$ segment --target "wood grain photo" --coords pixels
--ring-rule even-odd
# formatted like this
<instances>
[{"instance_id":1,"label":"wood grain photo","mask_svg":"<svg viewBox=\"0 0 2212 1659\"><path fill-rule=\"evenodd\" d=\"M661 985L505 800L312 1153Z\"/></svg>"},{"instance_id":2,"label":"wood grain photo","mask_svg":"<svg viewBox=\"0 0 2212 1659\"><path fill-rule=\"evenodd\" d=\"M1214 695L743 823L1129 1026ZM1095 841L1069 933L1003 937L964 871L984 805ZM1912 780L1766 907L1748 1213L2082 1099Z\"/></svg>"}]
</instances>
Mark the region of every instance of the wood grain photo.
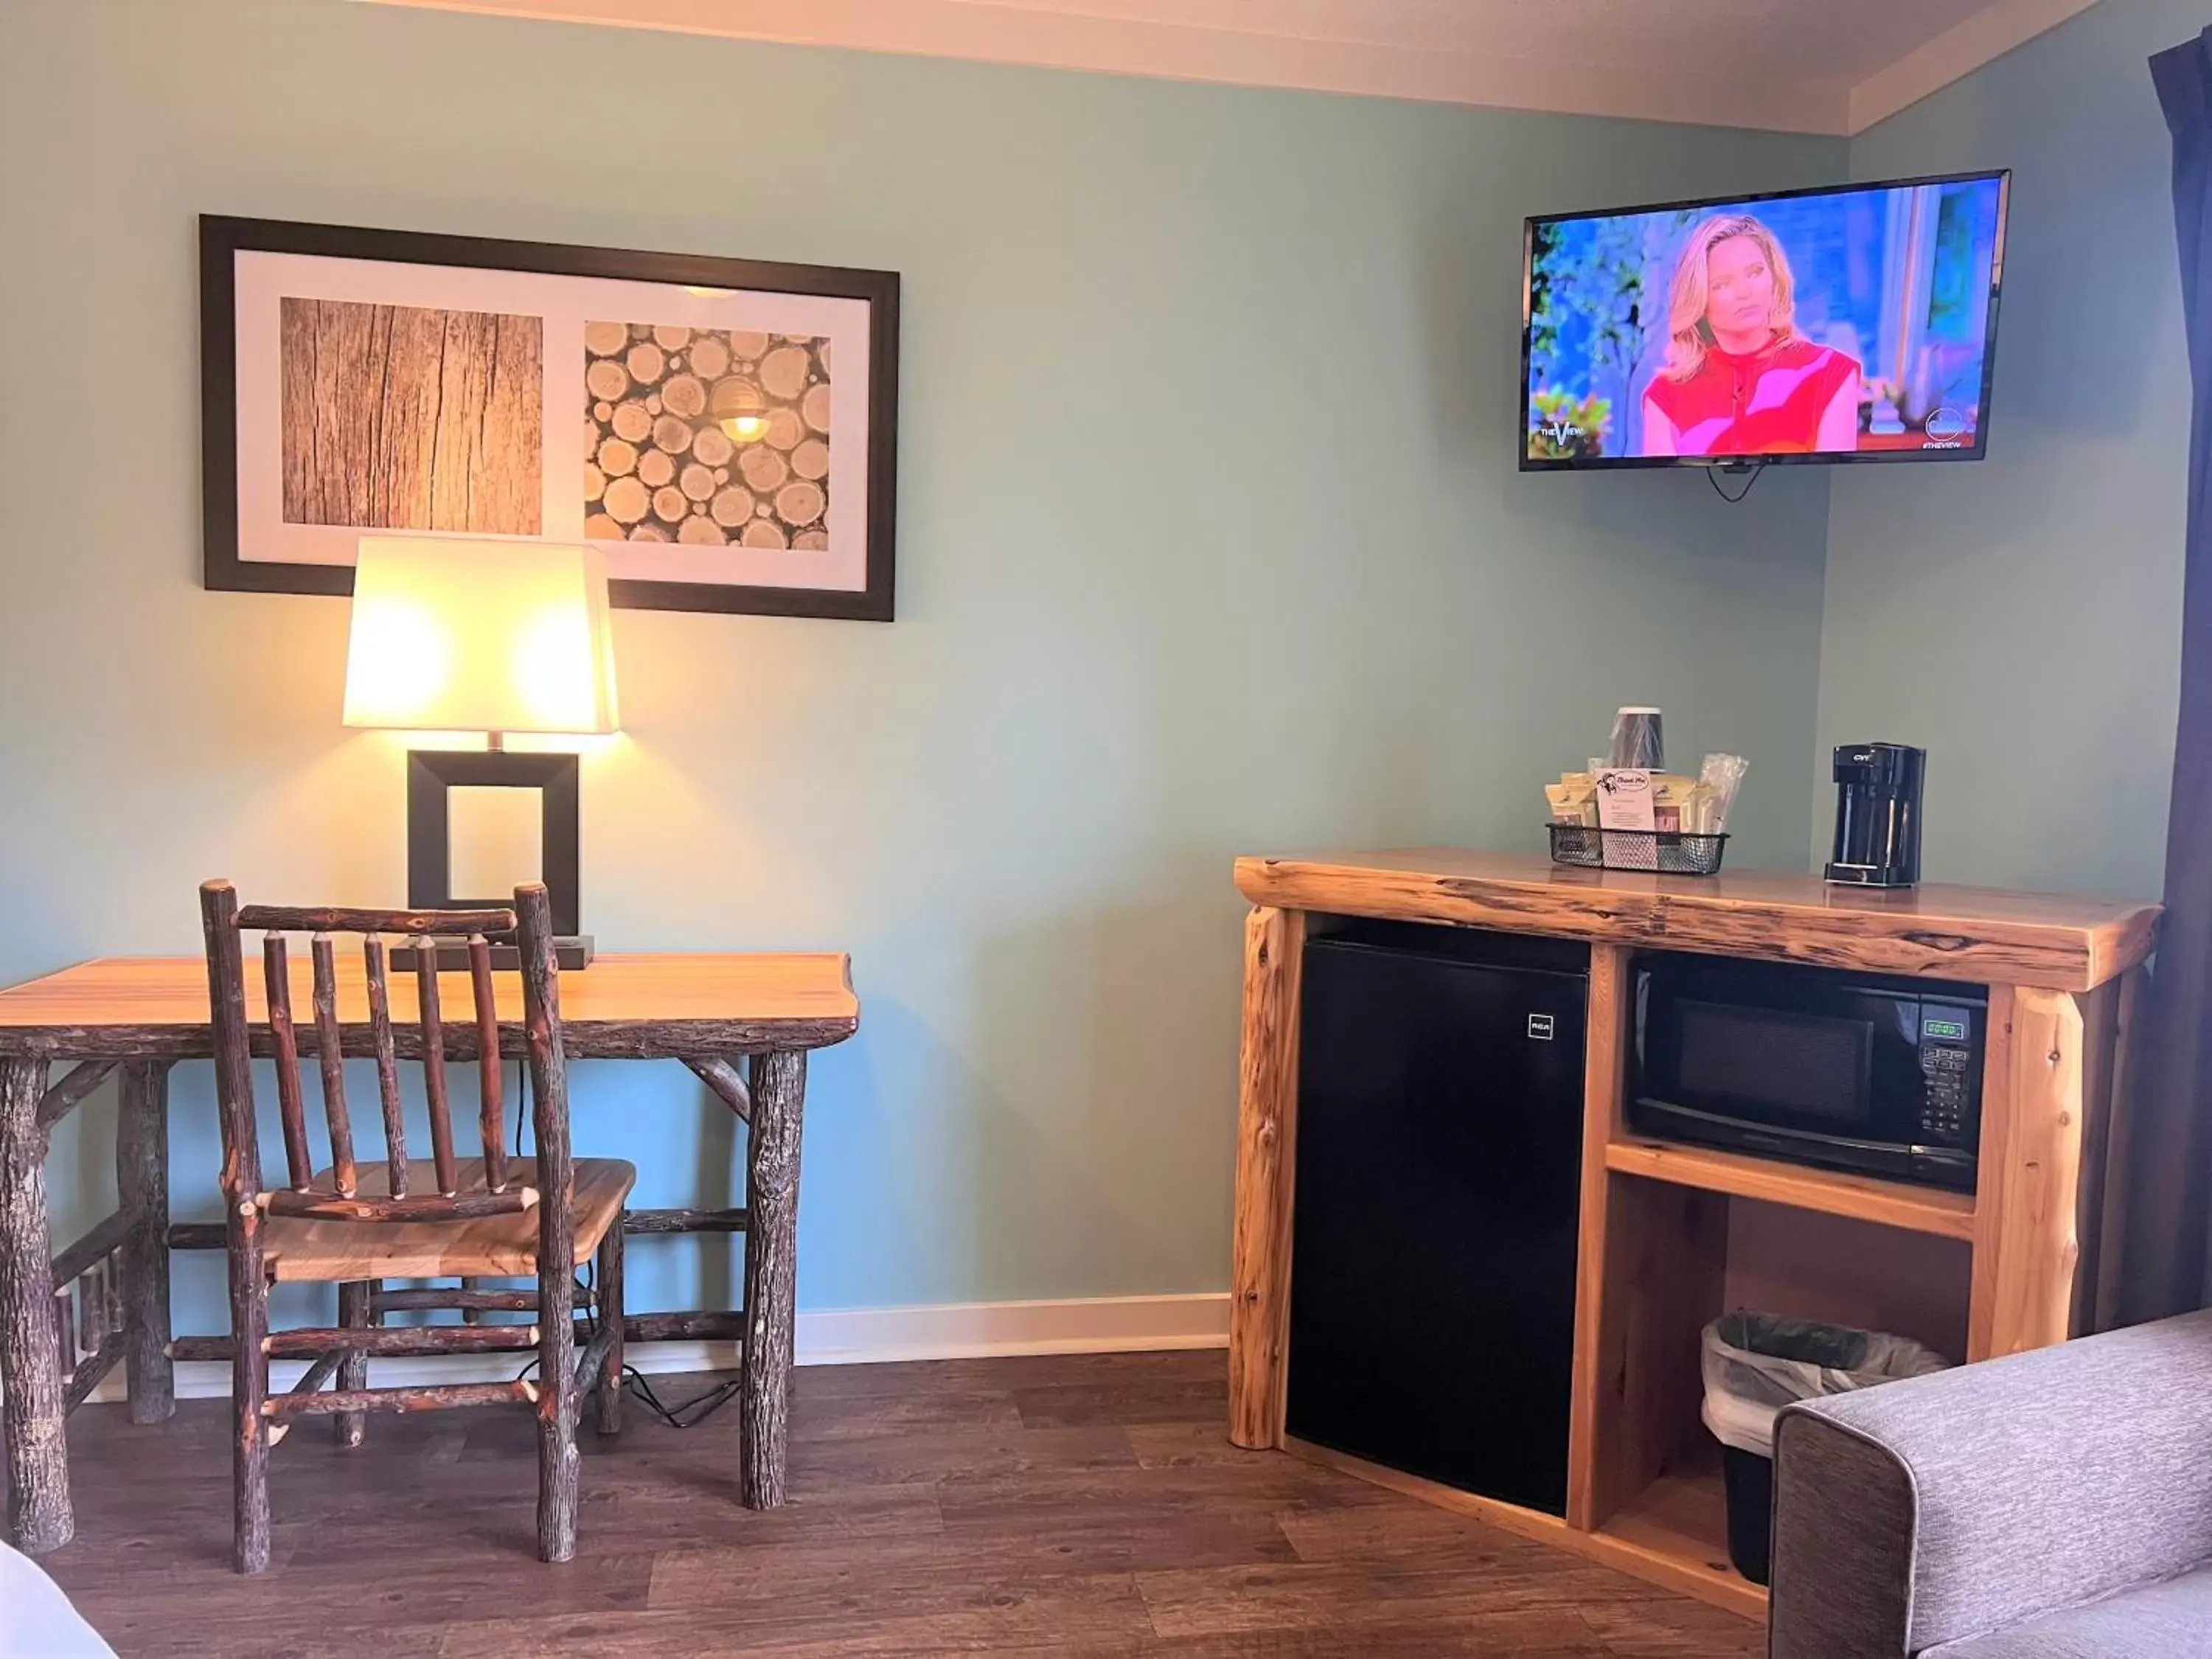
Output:
<instances>
[{"instance_id":1,"label":"wood grain photo","mask_svg":"<svg viewBox=\"0 0 2212 1659\"><path fill-rule=\"evenodd\" d=\"M286 524L528 535L540 534L543 406L543 326L538 317L352 303L289 296L281 299L283 515Z\"/></svg>"},{"instance_id":2,"label":"wood grain photo","mask_svg":"<svg viewBox=\"0 0 2212 1659\"><path fill-rule=\"evenodd\" d=\"M210 588L345 594L362 534L380 532L589 540L604 547L617 605L886 620L892 615L898 281L895 273L210 217L201 220L205 582Z\"/></svg>"}]
</instances>

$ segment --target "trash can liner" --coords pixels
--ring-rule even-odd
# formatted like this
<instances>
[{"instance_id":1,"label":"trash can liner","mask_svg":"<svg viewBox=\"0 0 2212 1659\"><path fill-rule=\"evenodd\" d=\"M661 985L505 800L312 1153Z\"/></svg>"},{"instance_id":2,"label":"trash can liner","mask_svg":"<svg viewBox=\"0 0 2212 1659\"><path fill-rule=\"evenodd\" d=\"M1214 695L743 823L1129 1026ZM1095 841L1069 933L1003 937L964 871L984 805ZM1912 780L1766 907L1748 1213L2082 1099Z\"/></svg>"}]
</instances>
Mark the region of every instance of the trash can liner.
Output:
<instances>
[{"instance_id":1,"label":"trash can liner","mask_svg":"<svg viewBox=\"0 0 2212 1659\"><path fill-rule=\"evenodd\" d=\"M1707 1325L1702 1335L1703 1421L1723 1445L1769 1458L1772 1454L1775 1415L1784 1406L1948 1369L1950 1362L1924 1346L1903 1337L1774 1315L1737 1310Z\"/></svg>"}]
</instances>

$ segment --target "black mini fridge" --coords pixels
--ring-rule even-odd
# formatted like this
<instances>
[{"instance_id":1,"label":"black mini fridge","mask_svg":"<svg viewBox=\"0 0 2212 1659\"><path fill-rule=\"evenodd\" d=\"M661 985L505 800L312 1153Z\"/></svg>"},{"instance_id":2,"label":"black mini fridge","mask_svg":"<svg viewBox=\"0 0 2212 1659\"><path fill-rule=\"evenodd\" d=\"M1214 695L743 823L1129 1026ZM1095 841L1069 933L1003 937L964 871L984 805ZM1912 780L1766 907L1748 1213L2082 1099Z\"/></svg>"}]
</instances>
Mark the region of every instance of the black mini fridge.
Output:
<instances>
[{"instance_id":1,"label":"black mini fridge","mask_svg":"<svg viewBox=\"0 0 2212 1659\"><path fill-rule=\"evenodd\" d=\"M1581 945L1413 924L1364 923L1309 941L1304 957L1286 1422L1290 1435L1477 1493L1557 1515L1564 1514L1575 1296L1588 957Z\"/></svg>"}]
</instances>

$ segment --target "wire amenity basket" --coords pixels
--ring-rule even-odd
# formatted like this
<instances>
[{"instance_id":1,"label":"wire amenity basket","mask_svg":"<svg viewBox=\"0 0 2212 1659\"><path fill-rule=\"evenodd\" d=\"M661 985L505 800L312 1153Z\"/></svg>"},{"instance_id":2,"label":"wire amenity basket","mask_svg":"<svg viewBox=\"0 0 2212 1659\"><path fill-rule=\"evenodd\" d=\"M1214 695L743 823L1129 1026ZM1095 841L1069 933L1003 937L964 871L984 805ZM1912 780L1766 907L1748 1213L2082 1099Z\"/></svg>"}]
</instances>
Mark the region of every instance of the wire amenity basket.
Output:
<instances>
[{"instance_id":1,"label":"wire amenity basket","mask_svg":"<svg viewBox=\"0 0 2212 1659\"><path fill-rule=\"evenodd\" d=\"M1729 835L1664 831L1626 830L1549 823L1551 858L1558 864L1612 870L1705 876L1718 873Z\"/></svg>"}]
</instances>

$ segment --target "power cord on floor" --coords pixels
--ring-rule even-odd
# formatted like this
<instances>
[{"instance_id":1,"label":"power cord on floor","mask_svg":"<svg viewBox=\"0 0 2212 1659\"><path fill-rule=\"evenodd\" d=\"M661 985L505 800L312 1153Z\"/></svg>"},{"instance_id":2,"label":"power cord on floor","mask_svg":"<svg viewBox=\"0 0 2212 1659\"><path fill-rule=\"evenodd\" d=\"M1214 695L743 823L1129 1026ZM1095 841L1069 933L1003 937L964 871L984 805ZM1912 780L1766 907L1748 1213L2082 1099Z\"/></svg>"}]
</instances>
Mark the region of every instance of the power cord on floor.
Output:
<instances>
[{"instance_id":1,"label":"power cord on floor","mask_svg":"<svg viewBox=\"0 0 2212 1659\"><path fill-rule=\"evenodd\" d=\"M727 1378L692 1398L671 1406L661 1401L640 1370L625 1364L623 1376L627 1391L667 1426L679 1431L696 1427L740 1392L741 1376ZM599 1328L594 1268L587 1264L583 1275L575 1281L576 1305L581 1310L588 1340L597 1337ZM517 1373L516 1381L526 1379L539 1368L536 1355Z\"/></svg>"},{"instance_id":2,"label":"power cord on floor","mask_svg":"<svg viewBox=\"0 0 2212 1659\"><path fill-rule=\"evenodd\" d=\"M632 1366L624 1366L624 1375L629 1393L669 1426L680 1430L696 1427L739 1392L740 1378L729 1378L691 1399L671 1407L660 1401L642 1374Z\"/></svg>"}]
</instances>

